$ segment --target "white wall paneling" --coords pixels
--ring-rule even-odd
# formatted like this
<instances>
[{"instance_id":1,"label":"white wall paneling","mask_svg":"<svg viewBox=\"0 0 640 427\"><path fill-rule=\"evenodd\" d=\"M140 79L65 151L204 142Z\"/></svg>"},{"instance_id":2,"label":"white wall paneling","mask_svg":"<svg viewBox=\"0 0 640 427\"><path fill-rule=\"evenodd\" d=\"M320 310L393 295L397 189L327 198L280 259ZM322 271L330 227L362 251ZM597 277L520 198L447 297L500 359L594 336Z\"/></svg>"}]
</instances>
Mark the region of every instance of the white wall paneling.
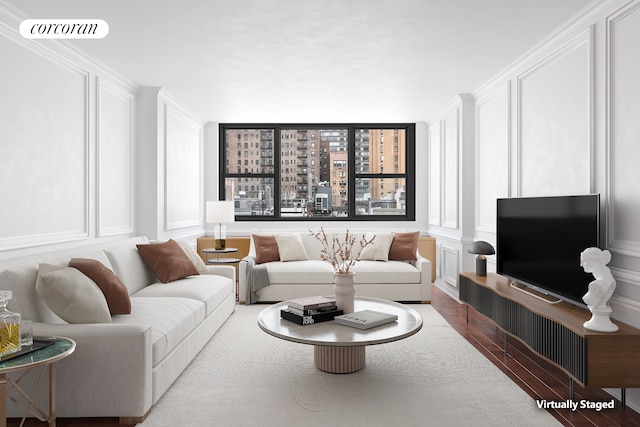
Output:
<instances>
[{"instance_id":1,"label":"white wall paneling","mask_svg":"<svg viewBox=\"0 0 640 427\"><path fill-rule=\"evenodd\" d=\"M442 150L441 125L439 121L429 126L429 204L428 208L429 216L429 225L441 226L441 193L442 169L441 165L442 161Z\"/></svg>"},{"instance_id":2,"label":"white wall paneling","mask_svg":"<svg viewBox=\"0 0 640 427\"><path fill-rule=\"evenodd\" d=\"M203 225L202 211L202 200L204 193L202 187L202 159L203 151L202 147L203 127L199 124L170 105L166 103L165 108L165 217L165 229L168 230Z\"/></svg>"},{"instance_id":3,"label":"white wall paneling","mask_svg":"<svg viewBox=\"0 0 640 427\"><path fill-rule=\"evenodd\" d=\"M134 95L104 80L98 78L96 84L98 110L97 129L97 158L98 168L97 189L98 217L98 236L109 236L134 232Z\"/></svg>"},{"instance_id":4,"label":"white wall paneling","mask_svg":"<svg viewBox=\"0 0 640 427\"><path fill-rule=\"evenodd\" d=\"M491 233L496 233L496 199L510 196L510 139L511 129L510 122L511 100L510 82L505 82L487 94L478 98L476 104L476 162L475 169L476 173L475 186L476 201L475 206L475 230Z\"/></svg>"},{"instance_id":5,"label":"white wall paneling","mask_svg":"<svg viewBox=\"0 0 640 427\"><path fill-rule=\"evenodd\" d=\"M445 284L457 290L458 286L458 279L460 259L460 250L447 246L443 246L442 253L443 260L442 261L442 277Z\"/></svg>"},{"instance_id":6,"label":"white wall paneling","mask_svg":"<svg viewBox=\"0 0 640 427\"><path fill-rule=\"evenodd\" d=\"M204 175L203 171L204 155L203 143L204 133L204 121L161 88L153 87L144 87L139 90L136 96L137 137L136 144L136 231L152 239L163 240L170 238L191 239L204 234Z\"/></svg>"},{"instance_id":7,"label":"white wall paneling","mask_svg":"<svg viewBox=\"0 0 640 427\"><path fill-rule=\"evenodd\" d=\"M593 80L592 28L590 27L558 50L547 56L517 77L518 117L518 195L529 196L591 193L593 186L592 132L593 122Z\"/></svg>"},{"instance_id":8,"label":"white wall paneling","mask_svg":"<svg viewBox=\"0 0 640 427\"><path fill-rule=\"evenodd\" d=\"M640 169L638 163L640 156L640 86L640 58L637 53L640 36L640 3L636 2L607 18L607 25L607 105L608 109L607 126L608 130L607 141L609 158L608 175L609 199L607 205L607 245L612 251L640 258L640 185Z\"/></svg>"},{"instance_id":9,"label":"white wall paneling","mask_svg":"<svg viewBox=\"0 0 640 427\"><path fill-rule=\"evenodd\" d=\"M19 39L5 29L0 28L0 50L4 58L0 83L1 100L0 105L2 153L0 157L0 195L4 209L0 209L0 250L81 239L89 236L89 178L92 171L90 164L89 113L89 72L71 63L37 43Z\"/></svg>"},{"instance_id":10,"label":"white wall paneling","mask_svg":"<svg viewBox=\"0 0 640 427\"><path fill-rule=\"evenodd\" d=\"M442 197L443 226L452 229L458 229L459 220L459 164L460 142L460 108L455 106L442 120L443 167Z\"/></svg>"},{"instance_id":11,"label":"white wall paneling","mask_svg":"<svg viewBox=\"0 0 640 427\"><path fill-rule=\"evenodd\" d=\"M442 243L438 240L436 240L436 261L435 266L436 276L436 280L440 279L443 276L441 275L442 269L442 259L443 247Z\"/></svg>"}]
</instances>

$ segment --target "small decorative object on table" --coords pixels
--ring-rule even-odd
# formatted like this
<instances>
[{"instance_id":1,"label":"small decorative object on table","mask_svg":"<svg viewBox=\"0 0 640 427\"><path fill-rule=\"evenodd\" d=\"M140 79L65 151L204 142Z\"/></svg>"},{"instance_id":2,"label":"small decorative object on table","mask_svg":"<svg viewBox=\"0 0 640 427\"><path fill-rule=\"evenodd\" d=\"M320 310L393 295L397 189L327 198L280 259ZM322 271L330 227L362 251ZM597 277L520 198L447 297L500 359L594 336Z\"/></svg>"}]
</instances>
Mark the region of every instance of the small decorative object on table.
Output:
<instances>
[{"instance_id":1,"label":"small decorative object on table","mask_svg":"<svg viewBox=\"0 0 640 427\"><path fill-rule=\"evenodd\" d=\"M287 308L281 310L281 318L291 321L301 325L308 325L325 321L333 320L335 316L343 314L343 311L338 309L335 298L319 296L305 297L294 299L287 301Z\"/></svg>"},{"instance_id":2,"label":"small decorative object on table","mask_svg":"<svg viewBox=\"0 0 640 427\"><path fill-rule=\"evenodd\" d=\"M396 321L399 317L395 314L385 313L372 310L362 310L354 313L337 316L334 319L336 323L360 329L368 329Z\"/></svg>"},{"instance_id":3,"label":"small decorative object on table","mask_svg":"<svg viewBox=\"0 0 640 427\"><path fill-rule=\"evenodd\" d=\"M20 342L20 314L12 312L6 309L7 302L12 298L12 291L2 291L0 294L0 357L20 351L21 347Z\"/></svg>"},{"instance_id":4,"label":"small decorative object on table","mask_svg":"<svg viewBox=\"0 0 640 427\"><path fill-rule=\"evenodd\" d=\"M33 321L29 320L22 319L20 325L20 341L21 347L28 347L33 345L33 330L32 332L33 325Z\"/></svg>"},{"instance_id":5,"label":"small decorative object on table","mask_svg":"<svg viewBox=\"0 0 640 427\"><path fill-rule=\"evenodd\" d=\"M585 272L592 273L596 280L593 281L589 284L588 291L582 298L587 305L592 314L592 318L582 325L587 329L600 332L616 332L620 328L610 320L610 316L612 309L608 303L616 287L616 282L607 266L612 257L608 250L601 250L596 247L584 249L580 256L581 266Z\"/></svg>"},{"instance_id":6,"label":"small decorative object on table","mask_svg":"<svg viewBox=\"0 0 640 427\"><path fill-rule=\"evenodd\" d=\"M477 241L472 243L468 249L468 253L477 254L476 261L476 276L486 276L487 269L486 268L486 255L491 255L495 254L495 250L492 245L487 242L483 241Z\"/></svg>"},{"instance_id":7,"label":"small decorative object on table","mask_svg":"<svg viewBox=\"0 0 640 427\"><path fill-rule=\"evenodd\" d=\"M322 245L320 256L322 260L330 262L334 269L335 274L334 289L336 301L338 308L346 313L352 313L354 310L354 301L355 293L353 273L350 269L359 259L363 249L374 242L375 235L368 240L363 234L359 241L360 249L355 257L352 256L356 237L347 230L344 239L340 239L335 235L330 240L322 226L320 232L315 233L309 229L310 233L320 241Z\"/></svg>"}]
</instances>

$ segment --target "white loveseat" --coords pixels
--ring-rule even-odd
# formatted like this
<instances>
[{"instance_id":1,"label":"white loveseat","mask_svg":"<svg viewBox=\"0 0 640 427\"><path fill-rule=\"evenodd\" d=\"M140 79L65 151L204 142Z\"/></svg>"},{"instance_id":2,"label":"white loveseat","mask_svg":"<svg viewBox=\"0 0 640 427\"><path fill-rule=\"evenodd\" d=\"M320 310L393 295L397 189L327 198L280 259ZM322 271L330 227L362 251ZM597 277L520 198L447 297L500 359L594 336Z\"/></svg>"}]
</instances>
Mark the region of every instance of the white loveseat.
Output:
<instances>
[{"instance_id":1,"label":"white loveseat","mask_svg":"<svg viewBox=\"0 0 640 427\"><path fill-rule=\"evenodd\" d=\"M289 232L260 230L252 234L248 256L241 260L239 267L239 297L241 302L247 303L284 301L289 299L307 296L333 294L334 270L329 262L321 260L322 244L307 230ZM404 302L430 302L431 296L432 261L421 256L416 247L414 260L363 260L356 262L352 270L356 273L354 277L356 296L366 296ZM307 259L305 260L267 262L262 264L268 276L268 285L257 290L257 298L252 298L248 291L252 287L251 269L256 267L255 263L257 254L253 235L268 236L277 236L297 234L301 239ZM370 236L375 234L378 243L383 243L384 237L395 233L390 231L381 231L373 233L349 232L357 238L354 247L356 253L360 249L358 241L363 235ZM343 241L346 231L334 230L325 230L330 241L335 234Z\"/></svg>"},{"instance_id":2,"label":"white loveseat","mask_svg":"<svg viewBox=\"0 0 640 427\"><path fill-rule=\"evenodd\" d=\"M141 422L153 406L231 314L235 307L235 268L228 266L200 266L200 274L161 284L140 254L135 244L149 243L145 236L20 258L0 261L0 289L13 291L13 297L7 308L33 321L33 336L61 336L74 339L77 344L75 353L57 363L56 400L56 412L59 417L119 417L121 422L132 423ZM35 291L40 262L65 267L71 258L85 258L97 260L113 271L127 288L131 303L131 314L114 314L109 323L67 323L55 314ZM42 407L47 408L47 386L42 386L36 400ZM22 416L22 411L10 401L7 408L9 417ZM36 378L27 378L27 383L34 382Z\"/></svg>"}]
</instances>

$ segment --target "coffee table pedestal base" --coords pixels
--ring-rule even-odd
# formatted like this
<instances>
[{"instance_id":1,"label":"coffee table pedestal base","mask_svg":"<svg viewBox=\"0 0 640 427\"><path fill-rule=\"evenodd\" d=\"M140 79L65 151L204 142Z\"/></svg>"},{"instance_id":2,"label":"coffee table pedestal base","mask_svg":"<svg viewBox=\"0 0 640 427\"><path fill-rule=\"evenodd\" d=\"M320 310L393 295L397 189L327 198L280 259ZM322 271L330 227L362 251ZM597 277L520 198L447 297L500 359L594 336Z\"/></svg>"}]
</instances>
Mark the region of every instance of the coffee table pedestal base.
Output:
<instances>
[{"instance_id":1,"label":"coffee table pedestal base","mask_svg":"<svg viewBox=\"0 0 640 427\"><path fill-rule=\"evenodd\" d=\"M351 373L361 370L365 365L365 346L314 346L314 360L316 368L323 371L331 373Z\"/></svg>"}]
</instances>

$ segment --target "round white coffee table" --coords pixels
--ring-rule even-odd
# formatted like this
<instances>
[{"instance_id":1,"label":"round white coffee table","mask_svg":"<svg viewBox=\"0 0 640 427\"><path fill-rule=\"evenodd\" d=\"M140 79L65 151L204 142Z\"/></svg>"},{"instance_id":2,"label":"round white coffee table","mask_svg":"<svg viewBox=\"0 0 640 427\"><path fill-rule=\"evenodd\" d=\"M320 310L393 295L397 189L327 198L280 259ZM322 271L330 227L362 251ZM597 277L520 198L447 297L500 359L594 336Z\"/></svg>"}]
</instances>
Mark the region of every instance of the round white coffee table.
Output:
<instances>
[{"instance_id":1,"label":"round white coffee table","mask_svg":"<svg viewBox=\"0 0 640 427\"><path fill-rule=\"evenodd\" d=\"M287 309L287 301L270 306L262 311L258 317L258 325L265 332L276 337L286 340L304 344L314 345L314 361L317 368L323 371L333 373L353 373L365 367L365 348L369 345L381 344L399 340L411 336L421 329L423 322L420 314L408 306L394 302L380 299L360 297L355 299L354 311L367 309L394 314L398 315L398 321L365 330L338 324L333 321L322 322L310 325L299 325L280 317L280 309Z\"/></svg>"}]
</instances>

